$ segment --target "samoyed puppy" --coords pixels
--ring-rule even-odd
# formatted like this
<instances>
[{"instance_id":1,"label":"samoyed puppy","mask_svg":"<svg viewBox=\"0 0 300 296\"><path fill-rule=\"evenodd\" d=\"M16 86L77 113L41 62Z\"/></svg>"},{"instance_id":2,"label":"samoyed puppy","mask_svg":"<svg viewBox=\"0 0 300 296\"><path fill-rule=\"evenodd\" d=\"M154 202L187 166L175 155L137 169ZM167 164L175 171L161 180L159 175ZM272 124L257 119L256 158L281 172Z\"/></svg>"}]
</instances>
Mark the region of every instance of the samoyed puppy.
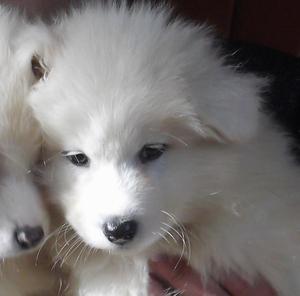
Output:
<instances>
[{"instance_id":1,"label":"samoyed puppy","mask_svg":"<svg viewBox=\"0 0 300 296\"><path fill-rule=\"evenodd\" d=\"M146 295L146 266L138 263L157 253L164 252L184 258L205 277L210 276L218 277L222 272L235 272L252 282L259 276L265 277L282 296L300 295L299 168L288 152L288 142L281 129L263 109L260 94L267 83L251 74L243 74L227 64L216 47L207 27L191 25L171 17L167 10L143 5L126 6L93 4L86 6L58 19L52 27L53 37L51 49L40 58L40 66L49 72L47 80L41 80L30 95L30 103L43 131L48 148L54 156L47 166L49 187L53 197L63 210L67 220L85 243L95 250L102 250L83 266L79 278L78 295Z\"/></svg>"},{"instance_id":2,"label":"samoyed puppy","mask_svg":"<svg viewBox=\"0 0 300 296\"><path fill-rule=\"evenodd\" d=\"M32 176L32 169L39 157L41 146L41 133L29 107L25 100L28 92L34 80L31 69L31 57L45 43L40 39L45 37L45 30L26 23L24 19L15 11L11 11L0 6L0 102L0 153L1 165L0 172L1 176L0 187L0 258L3 258L16 255L37 246L48 232L48 218Z\"/></svg>"},{"instance_id":3,"label":"samoyed puppy","mask_svg":"<svg viewBox=\"0 0 300 296\"><path fill-rule=\"evenodd\" d=\"M24 18L15 11L0 6L0 164L0 256L1 262L0 295L21 296L28 295L34 291L45 291L46 287L52 286L54 281L42 264L35 266L35 255L28 255L16 258L9 258L26 254L40 246L49 229L48 215L42 202L41 195L34 181L32 170L39 157L41 146L41 135L38 126L26 101L27 94L35 80L32 70L32 54L38 54L44 44L47 37L47 30L41 25L37 26L26 22ZM34 72L38 74L38 67L34 67ZM39 262L45 261L42 258Z\"/></svg>"}]
</instances>

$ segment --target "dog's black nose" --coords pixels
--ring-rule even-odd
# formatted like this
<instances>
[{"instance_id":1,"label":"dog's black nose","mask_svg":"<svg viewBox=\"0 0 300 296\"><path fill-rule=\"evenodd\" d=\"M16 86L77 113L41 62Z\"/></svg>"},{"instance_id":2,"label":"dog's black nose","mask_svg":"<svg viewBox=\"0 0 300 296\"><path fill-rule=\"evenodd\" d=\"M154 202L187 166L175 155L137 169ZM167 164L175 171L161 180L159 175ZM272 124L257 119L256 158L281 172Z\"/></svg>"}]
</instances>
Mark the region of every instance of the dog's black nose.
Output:
<instances>
[{"instance_id":1,"label":"dog's black nose","mask_svg":"<svg viewBox=\"0 0 300 296\"><path fill-rule=\"evenodd\" d=\"M44 236L44 232L42 227L38 226L36 227L24 226L26 227L17 228L15 232L15 239L17 243L21 249L26 250L32 248L36 246L40 243Z\"/></svg>"},{"instance_id":2,"label":"dog's black nose","mask_svg":"<svg viewBox=\"0 0 300 296\"><path fill-rule=\"evenodd\" d=\"M118 218L113 218L104 224L103 229L105 235L109 241L115 244L119 245L123 245L132 240L135 236L137 232L138 224L135 220L126 220Z\"/></svg>"}]
</instances>

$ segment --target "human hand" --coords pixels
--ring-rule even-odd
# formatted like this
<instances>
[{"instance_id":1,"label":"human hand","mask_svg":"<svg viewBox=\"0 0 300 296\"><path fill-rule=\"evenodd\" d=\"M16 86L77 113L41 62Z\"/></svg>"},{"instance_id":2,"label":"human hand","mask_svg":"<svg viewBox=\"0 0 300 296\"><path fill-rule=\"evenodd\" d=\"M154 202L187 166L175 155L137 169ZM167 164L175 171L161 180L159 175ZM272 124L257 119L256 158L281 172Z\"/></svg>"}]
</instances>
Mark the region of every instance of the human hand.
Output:
<instances>
[{"instance_id":1,"label":"human hand","mask_svg":"<svg viewBox=\"0 0 300 296\"><path fill-rule=\"evenodd\" d=\"M176 269L174 270L179 258L171 258L163 257L158 260L152 261L149 262L150 272L150 283L149 292L151 296L175 295L198 296L275 296L277 295L271 287L264 280L259 280L252 285L249 284L245 281L235 275L230 275L225 278L219 283L211 279L204 286L201 279L201 276L190 267L186 263L182 261ZM173 290L173 294L169 293Z\"/></svg>"}]
</instances>

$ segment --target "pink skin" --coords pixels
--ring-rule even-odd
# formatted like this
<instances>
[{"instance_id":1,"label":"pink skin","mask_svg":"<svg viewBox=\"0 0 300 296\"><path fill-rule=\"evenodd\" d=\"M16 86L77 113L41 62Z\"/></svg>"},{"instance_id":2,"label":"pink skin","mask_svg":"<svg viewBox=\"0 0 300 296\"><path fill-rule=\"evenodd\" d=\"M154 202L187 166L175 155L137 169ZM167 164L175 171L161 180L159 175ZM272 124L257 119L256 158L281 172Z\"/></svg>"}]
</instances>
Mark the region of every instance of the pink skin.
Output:
<instances>
[{"instance_id":1,"label":"pink skin","mask_svg":"<svg viewBox=\"0 0 300 296\"><path fill-rule=\"evenodd\" d=\"M179 295L194 296L271 296L275 296L277 295L271 287L263 279L259 280L252 285L249 284L240 278L233 274L227 276L219 284L212 279L204 286L201 280L201 276L184 263L180 264L178 268L174 271L174 267L179 259L163 257L161 259L149 262L150 272L151 277L149 290L150 296L161 296L166 295L166 288L170 286L178 290L185 291ZM162 281L165 284L161 284Z\"/></svg>"}]
</instances>

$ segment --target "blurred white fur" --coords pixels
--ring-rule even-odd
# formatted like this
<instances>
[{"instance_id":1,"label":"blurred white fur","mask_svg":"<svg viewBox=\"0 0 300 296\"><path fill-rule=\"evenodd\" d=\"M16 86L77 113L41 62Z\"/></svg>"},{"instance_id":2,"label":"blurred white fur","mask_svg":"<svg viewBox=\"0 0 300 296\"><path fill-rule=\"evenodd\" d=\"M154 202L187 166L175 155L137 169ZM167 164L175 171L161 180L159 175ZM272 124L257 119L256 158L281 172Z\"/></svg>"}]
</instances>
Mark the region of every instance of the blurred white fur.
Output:
<instances>
[{"instance_id":1,"label":"blurred white fur","mask_svg":"<svg viewBox=\"0 0 300 296\"><path fill-rule=\"evenodd\" d=\"M73 271L79 278L78 295L145 295L147 278L146 265L138 263L154 254L164 252L182 255L204 276L217 276L224 271L234 271L251 281L261 274L284 296L300 295L299 180L299 169L288 155L287 140L266 116L259 111L259 93L264 83L254 76L239 73L223 63L206 28L189 25L178 20L169 22L169 15L166 11L141 5L128 10L125 6L107 7L89 5L85 8L72 11L69 16L62 17L52 28L53 36L51 49L44 52L43 59L50 69L48 80L39 82L30 98L30 103L43 130L48 147L55 155L48 165L48 182L54 198L64 211L66 218L85 242L94 248L108 250L111 256L99 252ZM110 243L103 234L103 223L111 216L132 217L139 222L139 230L135 239L123 248ZM150 143L165 143L170 147L158 160L142 165L137 156L143 145ZM61 151L79 151L89 156L90 164L86 167L76 167L63 156L56 156ZM124 273L124 266L136 266L133 268Z\"/></svg>"},{"instance_id":2,"label":"blurred white fur","mask_svg":"<svg viewBox=\"0 0 300 296\"><path fill-rule=\"evenodd\" d=\"M0 172L1 176L0 199L0 257L14 256L21 251L14 241L14 232L17 227L30 226L42 226L46 234L48 230L48 218L31 174L31 169L35 164L40 153L42 139L38 126L25 99L34 80L31 70L31 59L33 54L39 51L44 43L46 29L42 26L35 26L27 23L17 12L0 7L0 157L1 161Z\"/></svg>"},{"instance_id":3,"label":"blurred white fur","mask_svg":"<svg viewBox=\"0 0 300 296\"><path fill-rule=\"evenodd\" d=\"M32 116L32 112L26 101L28 93L35 80L31 70L31 60L33 54L39 54L48 39L47 30L43 24L36 25L28 23L17 11L8 9L0 6L0 258L1 262L0 271L0 295L18 296L31 295L35 292L44 293L50 286L53 290L55 281L45 258L40 259L36 267L35 255L25 255L27 252L18 245L15 236L15 229L25 227L42 227L44 234L48 234L49 222L47 213L32 175L31 170L40 155L42 137L37 122ZM7 258L23 255L17 258Z\"/></svg>"}]
</instances>

